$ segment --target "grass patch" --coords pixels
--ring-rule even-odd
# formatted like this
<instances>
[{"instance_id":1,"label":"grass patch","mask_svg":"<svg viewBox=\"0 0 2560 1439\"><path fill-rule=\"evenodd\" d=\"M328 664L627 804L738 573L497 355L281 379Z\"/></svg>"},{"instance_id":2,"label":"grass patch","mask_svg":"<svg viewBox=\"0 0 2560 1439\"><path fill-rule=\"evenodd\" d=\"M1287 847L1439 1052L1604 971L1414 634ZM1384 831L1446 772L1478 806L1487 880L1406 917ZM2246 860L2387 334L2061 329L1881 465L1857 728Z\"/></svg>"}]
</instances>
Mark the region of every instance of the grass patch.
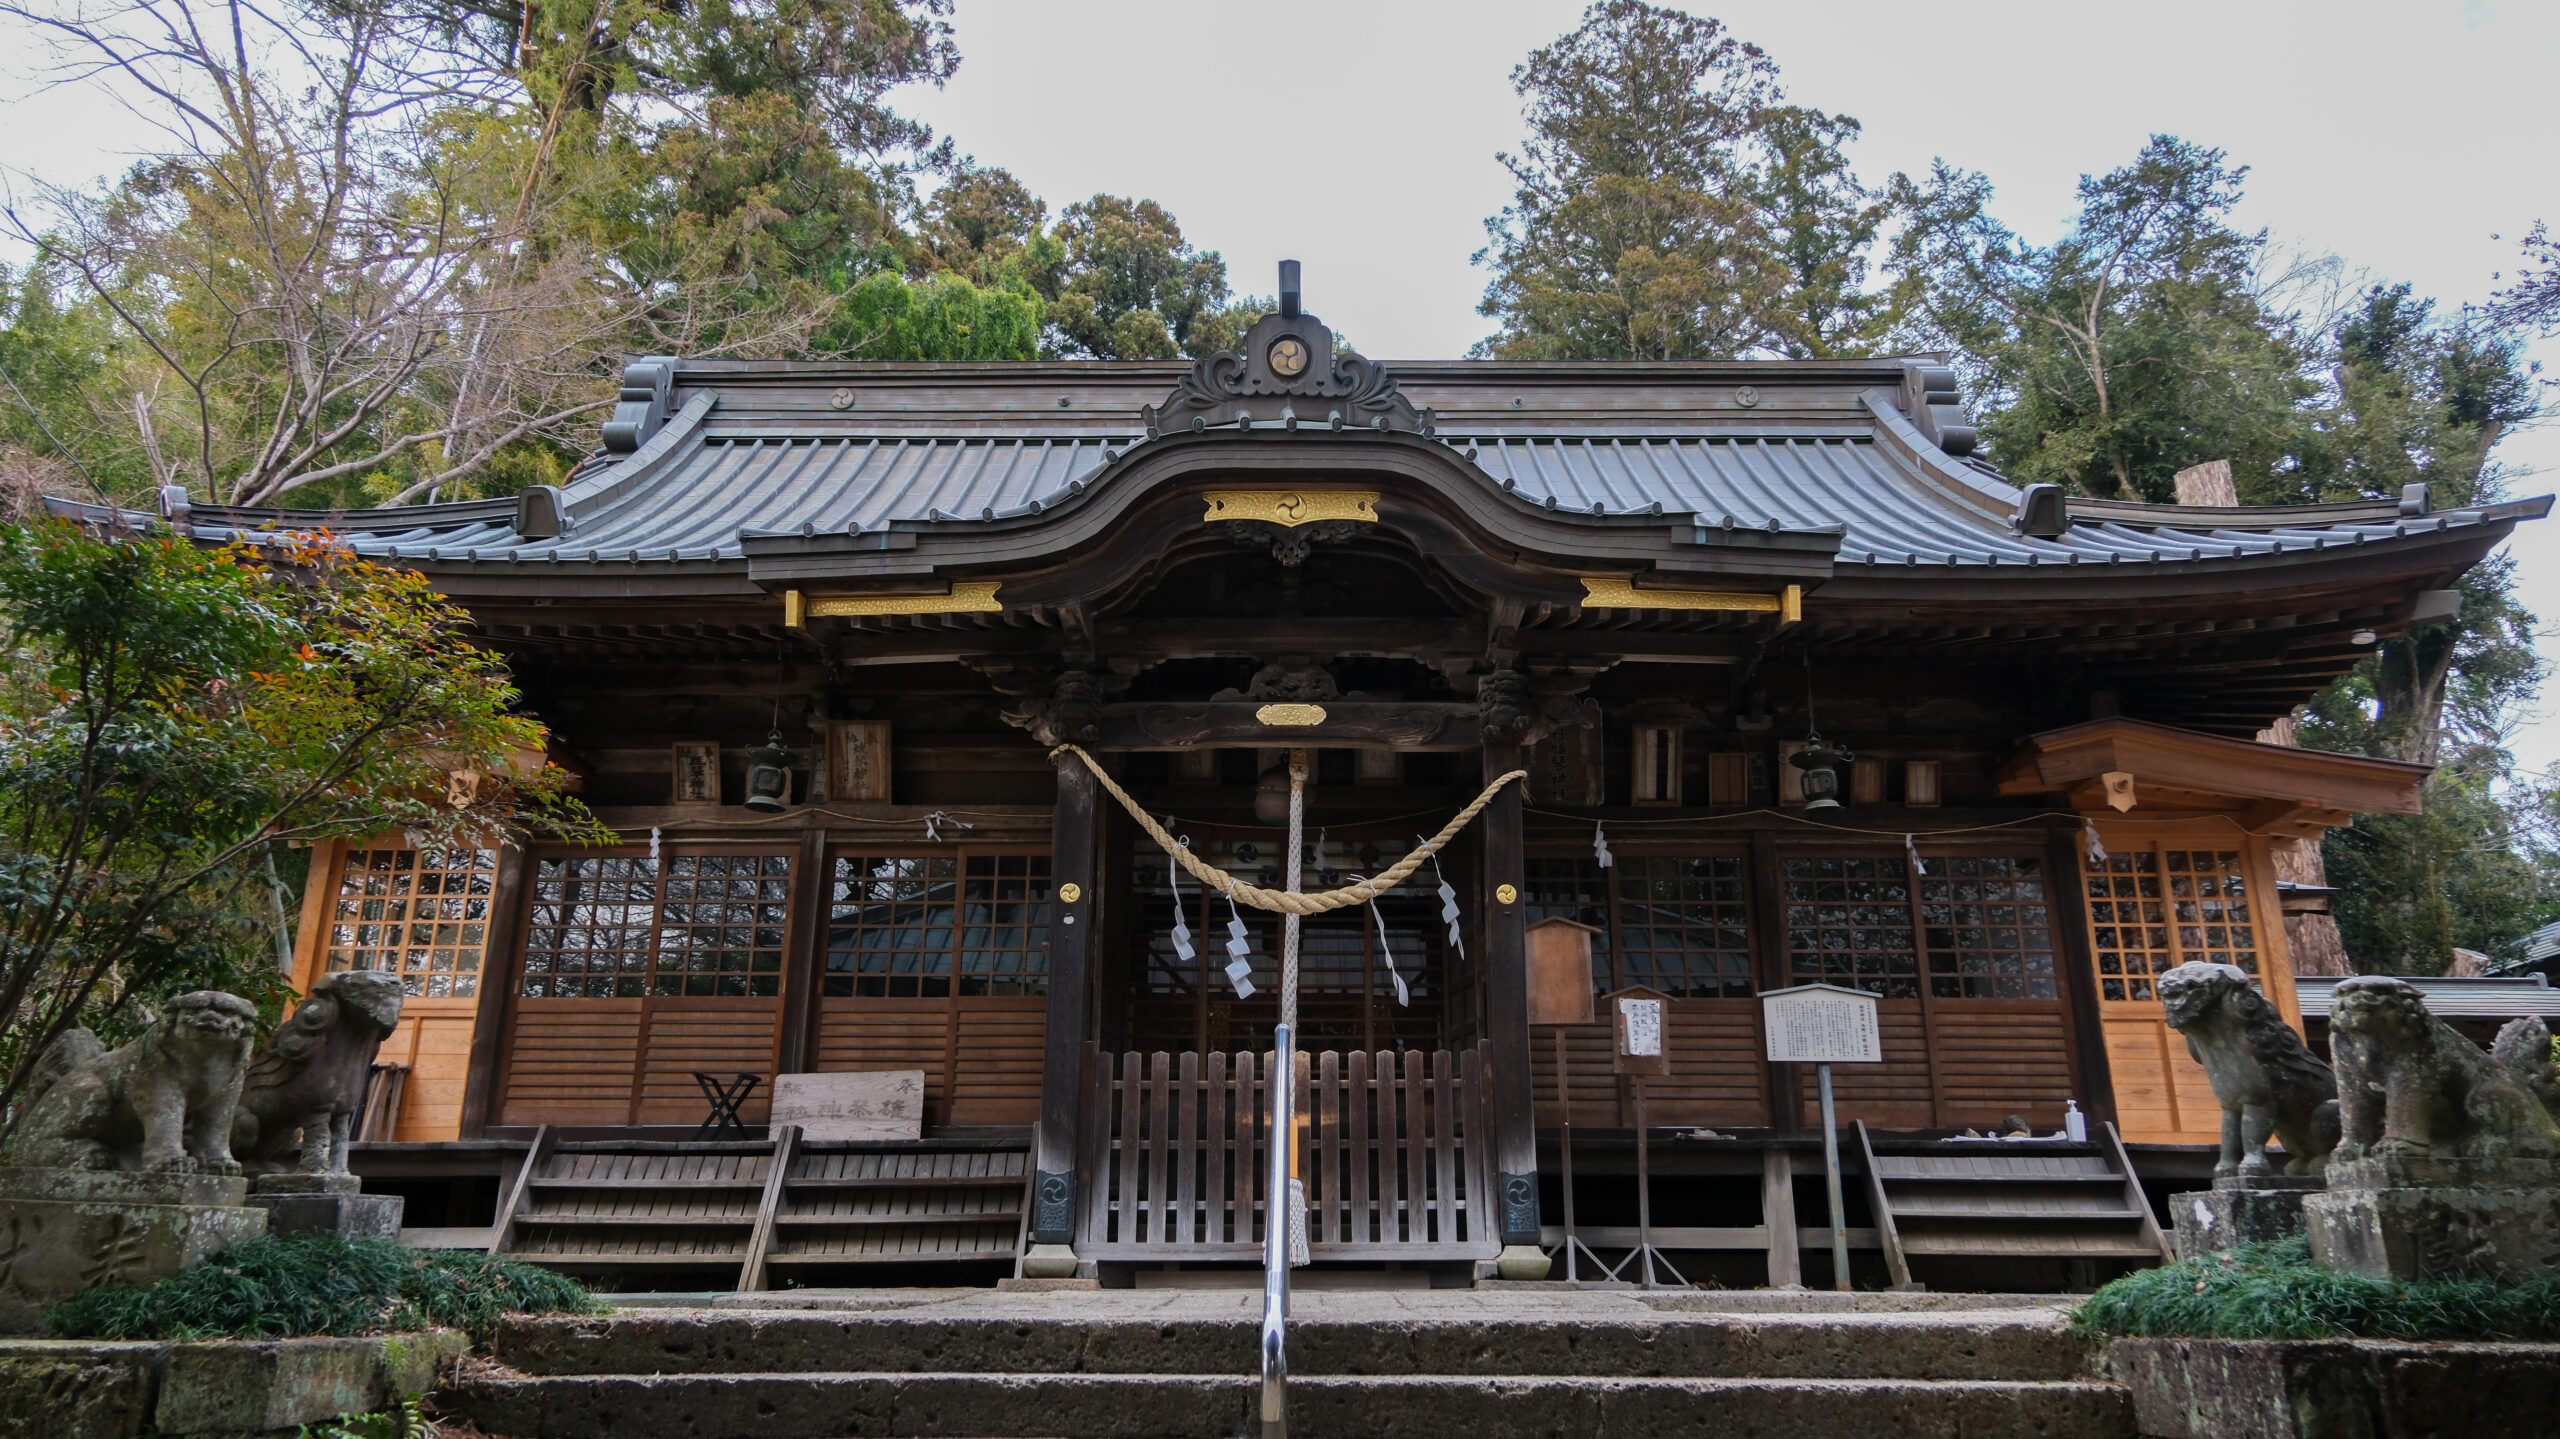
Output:
<instances>
[{"instance_id":1,"label":"grass patch","mask_svg":"<svg viewBox=\"0 0 2560 1439\"><path fill-rule=\"evenodd\" d=\"M506 1313L593 1313L600 1308L582 1284L540 1266L472 1251L412 1249L389 1240L308 1233L252 1239L226 1248L193 1268L144 1288L105 1286L81 1293L50 1311L45 1328L56 1335L116 1340L346 1336L443 1326L461 1329L485 1343Z\"/></svg>"},{"instance_id":2,"label":"grass patch","mask_svg":"<svg viewBox=\"0 0 2560 1439\"><path fill-rule=\"evenodd\" d=\"M2560 1340L2560 1276L2511 1285L2464 1277L2408 1282L2379 1280L2328 1270L2312 1261L2307 1238L2294 1238L2257 1244L2126 1276L2101 1288L2074 1311L2073 1328L2086 1337L2301 1339L2355 1337L2409 1340Z\"/></svg>"}]
</instances>

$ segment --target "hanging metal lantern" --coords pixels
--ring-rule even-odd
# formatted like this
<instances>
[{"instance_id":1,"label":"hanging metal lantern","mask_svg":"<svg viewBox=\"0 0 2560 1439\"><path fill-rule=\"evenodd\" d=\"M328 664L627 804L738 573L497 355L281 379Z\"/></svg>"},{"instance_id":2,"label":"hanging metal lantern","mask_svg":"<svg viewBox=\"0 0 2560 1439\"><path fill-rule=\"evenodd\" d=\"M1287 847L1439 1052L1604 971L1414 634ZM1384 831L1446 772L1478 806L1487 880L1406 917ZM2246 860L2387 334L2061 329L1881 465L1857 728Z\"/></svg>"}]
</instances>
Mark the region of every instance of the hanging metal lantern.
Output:
<instances>
[{"instance_id":1,"label":"hanging metal lantern","mask_svg":"<svg viewBox=\"0 0 2560 1439\"><path fill-rule=\"evenodd\" d=\"M1257 782L1254 800L1254 813L1257 820L1267 825L1284 826L1288 824L1291 792L1287 764L1274 765L1262 773Z\"/></svg>"},{"instance_id":2,"label":"hanging metal lantern","mask_svg":"<svg viewBox=\"0 0 2560 1439\"><path fill-rule=\"evenodd\" d=\"M1802 772L1800 786L1807 811L1841 808L1839 771L1850 764L1853 757L1847 749L1828 745L1816 731L1808 733L1805 747L1789 757L1789 763Z\"/></svg>"},{"instance_id":3,"label":"hanging metal lantern","mask_svg":"<svg viewBox=\"0 0 2560 1439\"><path fill-rule=\"evenodd\" d=\"M770 733L767 744L750 748L747 752L749 766L744 804L747 809L765 813L776 813L786 809L790 791L790 752L777 729Z\"/></svg>"}]
</instances>

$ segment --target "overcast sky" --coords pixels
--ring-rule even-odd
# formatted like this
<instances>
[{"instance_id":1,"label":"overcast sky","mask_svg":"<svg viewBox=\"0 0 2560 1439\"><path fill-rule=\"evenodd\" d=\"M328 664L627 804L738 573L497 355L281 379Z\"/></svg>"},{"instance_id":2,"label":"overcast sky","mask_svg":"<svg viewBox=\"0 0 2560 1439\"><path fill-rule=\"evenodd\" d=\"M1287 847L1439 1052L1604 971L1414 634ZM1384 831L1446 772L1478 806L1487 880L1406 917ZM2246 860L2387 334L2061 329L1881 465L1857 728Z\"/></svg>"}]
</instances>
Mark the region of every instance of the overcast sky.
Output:
<instances>
[{"instance_id":1,"label":"overcast sky","mask_svg":"<svg viewBox=\"0 0 2560 1439\"><path fill-rule=\"evenodd\" d=\"M1864 121L1853 156L1870 182L1944 158L1993 178L1999 214L2033 239L2051 239L2071 213L2077 177L2121 165L2160 130L2223 148L2251 169L2241 221L2454 305L2482 301L2535 218L2560 219L2550 148L2560 131L2560 5L2512 0L2280 3L2017 4L1770 0L1700 7L1773 55L1793 99ZM1517 144L1520 113L1508 76L1528 51L1570 29L1583 10L1574 0L1307 0L1281 5L1036 0L957 0L961 71L946 89L903 100L982 162L1010 168L1055 208L1101 190L1165 203L1195 243L1222 252L1238 289L1268 294L1280 258L1303 260L1307 306L1376 357L1440 358L1462 354L1488 327L1475 310L1485 277L1468 262L1508 192L1495 152ZM147 142L145 127L91 96L41 88L40 54L24 34L0 26L21 78L0 109L0 167L71 182L115 169ZM2560 633L2560 518L2524 526L2516 543L2526 600ZM2517 495L2560 484L2560 419L2500 446ZM2537 767L2560 763L2560 720L2545 718L2517 737L2521 756ZM2560 341L2538 351L2560 374Z\"/></svg>"}]
</instances>

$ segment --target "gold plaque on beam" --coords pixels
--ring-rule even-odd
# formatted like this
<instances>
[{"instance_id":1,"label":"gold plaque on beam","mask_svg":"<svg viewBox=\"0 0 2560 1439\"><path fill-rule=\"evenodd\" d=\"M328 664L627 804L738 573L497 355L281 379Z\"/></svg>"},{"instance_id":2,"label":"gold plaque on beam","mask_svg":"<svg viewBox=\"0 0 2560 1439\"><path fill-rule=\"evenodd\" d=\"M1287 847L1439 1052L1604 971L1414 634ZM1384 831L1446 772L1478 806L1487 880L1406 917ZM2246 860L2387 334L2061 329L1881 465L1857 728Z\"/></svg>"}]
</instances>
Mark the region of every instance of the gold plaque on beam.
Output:
<instances>
[{"instance_id":1,"label":"gold plaque on beam","mask_svg":"<svg viewBox=\"0 0 2560 1439\"><path fill-rule=\"evenodd\" d=\"M805 601L805 614L810 617L854 617L992 612L1001 612L1004 607L995 597L1001 582L987 581L955 581L946 594L905 594L810 596Z\"/></svg>"},{"instance_id":2,"label":"gold plaque on beam","mask_svg":"<svg viewBox=\"0 0 2560 1439\"><path fill-rule=\"evenodd\" d=\"M1662 588L1638 588L1625 577L1585 577L1580 580L1586 592L1585 606L1598 608L1777 613L1790 620L1801 617L1801 587L1789 586L1782 594Z\"/></svg>"},{"instance_id":3,"label":"gold plaque on beam","mask_svg":"<svg viewBox=\"0 0 2560 1439\"><path fill-rule=\"evenodd\" d=\"M1274 727L1308 727L1324 724L1328 713L1319 705L1303 703L1275 703L1262 706L1256 712L1256 718L1261 724Z\"/></svg>"},{"instance_id":4,"label":"gold plaque on beam","mask_svg":"<svg viewBox=\"0 0 2560 1439\"><path fill-rule=\"evenodd\" d=\"M1378 493L1335 490L1307 490L1303 491L1211 491L1202 495L1207 507L1202 523L1253 520L1289 527L1325 521L1377 522Z\"/></svg>"}]
</instances>

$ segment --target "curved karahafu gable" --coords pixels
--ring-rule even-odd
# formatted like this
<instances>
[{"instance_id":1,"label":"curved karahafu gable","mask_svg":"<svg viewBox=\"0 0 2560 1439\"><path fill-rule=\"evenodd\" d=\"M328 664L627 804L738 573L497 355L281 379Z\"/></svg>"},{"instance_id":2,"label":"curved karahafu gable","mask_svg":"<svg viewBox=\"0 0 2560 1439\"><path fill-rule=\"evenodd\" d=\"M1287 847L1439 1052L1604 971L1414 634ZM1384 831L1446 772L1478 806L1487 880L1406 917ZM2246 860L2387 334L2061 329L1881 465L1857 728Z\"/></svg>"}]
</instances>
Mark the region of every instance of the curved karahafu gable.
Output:
<instances>
[{"instance_id":1,"label":"curved karahafu gable","mask_svg":"<svg viewBox=\"0 0 2560 1439\"><path fill-rule=\"evenodd\" d=\"M629 367L607 443L564 487L517 498L331 514L177 504L168 519L209 540L324 522L368 553L420 568L497 625L519 606L676 606L682 614L891 628L935 613L1050 634L1132 602L1185 557L1243 544L1287 559L1331 546L1364 546L1523 648L1577 664L1726 655L1789 638L1833 653L2122 665L2177 654L2195 684L2160 699L2204 727L2244 728L2326 681L2383 634L2433 616L2449 583L2549 498L2435 512L2423 493L2371 503L2219 509L2080 500L2014 487L1976 459L1945 368L1932 360L1699 363L1381 363L1339 351L1319 320L1285 308L1259 322L1236 350L1192 364L1090 362L976 365L641 360ZM1271 505L1290 494L1375 497L1358 515L1293 524ZM1226 513L1206 502L1218 491L1259 496Z\"/></svg>"}]
</instances>

